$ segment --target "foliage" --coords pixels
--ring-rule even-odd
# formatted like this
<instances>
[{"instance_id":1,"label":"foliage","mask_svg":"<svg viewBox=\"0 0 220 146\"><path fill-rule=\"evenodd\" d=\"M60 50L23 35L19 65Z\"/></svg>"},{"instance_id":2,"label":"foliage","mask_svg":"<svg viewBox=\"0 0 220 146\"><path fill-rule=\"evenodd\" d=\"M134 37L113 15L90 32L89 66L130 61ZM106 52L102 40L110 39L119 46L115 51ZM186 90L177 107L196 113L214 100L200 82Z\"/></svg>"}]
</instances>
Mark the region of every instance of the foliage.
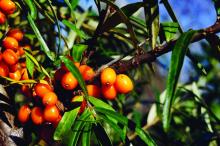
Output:
<instances>
[{"instance_id":1,"label":"foliage","mask_svg":"<svg viewBox=\"0 0 220 146\"><path fill-rule=\"evenodd\" d=\"M114 0L94 0L97 9L85 9L79 5L79 0L52 1L48 0L24 0L15 2L17 9L15 13L8 16L7 22L1 26L1 42L10 28L21 28L25 35L21 45L30 44L32 49L25 49L25 54L21 60L26 60L27 71L31 79L18 81L5 77L1 77L1 84L5 86L9 98L0 93L0 111L2 121L8 124L11 119L7 119L4 114L5 111L15 116L15 122L13 126L23 128L23 136L9 137L18 144L35 145L81 145L85 146L90 145L147 145L151 146L162 145L206 145L215 146L220 145L219 132L220 117L218 113L220 109L219 102L220 91L219 86L219 59L220 55L219 48L219 39L218 34L219 20L209 29L183 31L168 0L161 0L161 4L156 0L144 1L132 3L122 7L117 6ZM21 86L28 84L32 90L37 82L41 82L47 80L59 97L60 101L56 106L61 110L62 118L55 129L51 123L45 123L39 126L35 126L30 122L25 125L18 122L16 115L21 105L27 104L32 107L35 100L21 93ZM102 69L109 66L114 68L117 73L126 73L132 78L134 85L134 90L128 94L118 94L116 100L108 100L89 96L86 85L94 82L100 86L99 76ZM56 71L63 66L69 70L79 83L78 91L82 93L75 106L69 97L76 94L72 91L66 91L54 80ZM85 81L79 69L73 61L92 66L95 71L95 79L91 81ZM160 22L158 4L164 5L172 20L168 22ZM190 59L192 71L186 75L180 74L186 56ZM190 46L192 42L200 43L202 53L193 53ZM159 57L172 50L170 62L161 62ZM85 99L86 109L80 114L80 105ZM181 75L189 77L187 81L177 81ZM217 15L219 15L219 2L214 0ZM197 42L202 39L206 39L208 41ZM164 70L168 74L163 74L160 70ZM144 17L138 14L144 14Z\"/></svg>"}]
</instances>

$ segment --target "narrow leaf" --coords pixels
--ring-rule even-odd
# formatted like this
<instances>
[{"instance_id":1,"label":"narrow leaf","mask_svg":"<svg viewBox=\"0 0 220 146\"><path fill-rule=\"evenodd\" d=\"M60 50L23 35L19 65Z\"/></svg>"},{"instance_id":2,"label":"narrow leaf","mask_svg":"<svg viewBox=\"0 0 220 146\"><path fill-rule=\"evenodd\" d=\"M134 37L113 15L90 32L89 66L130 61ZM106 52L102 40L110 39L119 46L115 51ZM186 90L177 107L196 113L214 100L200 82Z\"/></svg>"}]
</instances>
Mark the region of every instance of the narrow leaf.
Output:
<instances>
[{"instance_id":1,"label":"narrow leaf","mask_svg":"<svg viewBox=\"0 0 220 146\"><path fill-rule=\"evenodd\" d=\"M90 146L90 142L91 132L92 124L89 124L85 125L85 126L83 130L82 137L82 146Z\"/></svg>"},{"instance_id":2,"label":"narrow leaf","mask_svg":"<svg viewBox=\"0 0 220 146\"><path fill-rule=\"evenodd\" d=\"M161 24L161 28L164 34L166 42L167 41L168 42L173 39L175 35L178 31L179 26L178 23L174 22L164 22L162 23Z\"/></svg>"},{"instance_id":3,"label":"narrow leaf","mask_svg":"<svg viewBox=\"0 0 220 146\"><path fill-rule=\"evenodd\" d=\"M94 131L96 136L100 143L104 146L112 146L112 143L109 137L102 126L101 127L100 123L95 124L97 125L93 125Z\"/></svg>"},{"instance_id":4,"label":"narrow leaf","mask_svg":"<svg viewBox=\"0 0 220 146\"><path fill-rule=\"evenodd\" d=\"M83 52L87 49L87 45L77 44L73 46L72 52L72 56L74 59L74 61L79 62L81 61Z\"/></svg>"},{"instance_id":5,"label":"narrow leaf","mask_svg":"<svg viewBox=\"0 0 220 146\"><path fill-rule=\"evenodd\" d=\"M167 83L166 94L165 102L163 110L163 127L165 131L168 131L170 123L171 117L171 109L174 97L177 84L181 69L183 64L184 58L185 55L189 44L192 37L195 32L196 31L191 30L189 32L183 33L177 41L173 49L171 59L170 67L168 75Z\"/></svg>"},{"instance_id":6,"label":"narrow leaf","mask_svg":"<svg viewBox=\"0 0 220 146\"><path fill-rule=\"evenodd\" d=\"M35 5L33 1L34 0L24 0L24 1L29 8L30 10L30 16L35 20L37 16L37 10Z\"/></svg>"},{"instance_id":7,"label":"narrow leaf","mask_svg":"<svg viewBox=\"0 0 220 146\"><path fill-rule=\"evenodd\" d=\"M79 0L71 0L71 3L72 9L75 9L79 2Z\"/></svg>"},{"instance_id":8,"label":"narrow leaf","mask_svg":"<svg viewBox=\"0 0 220 146\"><path fill-rule=\"evenodd\" d=\"M26 59L26 63L27 69L29 73L31 76L32 77L33 77L34 67L34 63L28 56L27 54L26 56L27 52L25 52Z\"/></svg>"},{"instance_id":9,"label":"narrow leaf","mask_svg":"<svg viewBox=\"0 0 220 146\"><path fill-rule=\"evenodd\" d=\"M116 111L112 108L113 107L103 101L97 98L90 96L89 95L89 100L88 98L89 102L90 102L96 107L98 107L106 109L113 111Z\"/></svg>"},{"instance_id":10,"label":"narrow leaf","mask_svg":"<svg viewBox=\"0 0 220 146\"><path fill-rule=\"evenodd\" d=\"M72 110L68 112L65 112L55 131L54 134L53 138L55 139L53 140L61 140L65 134L69 131L74 123L75 120L78 114L78 112L80 108L80 107L77 108Z\"/></svg>"},{"instance_id":11,"label":"narrow leaf","mask_svg":"<svg viewBox=\"0 0 220 146\"><path fill-rule=\"evenodd\" d=\"M30 25L32 28L37 38L41 45L41 47L46 54L49 58L50 59L53 61L54 61L54 57L55 58L53 54L52 56L52 53L49 49L46 43L40 33L37 27L34 22L34 21L31 16L32 15L28 14L27 18L30 24Z\"/></svg>"},{"instance_id":12,"label":"narrow leaf","mask_svg":"<svg viewBox=\"0 0 220 146\"><path fill-rule=\"evenodd\" d=\"M77 80L83 91L86 96L86 98L88 94L85 82L83 79L81 74L78 69L71 60L66 57L62 56L60 56L60 58L64 63L65 65L68 69L74 76Z\"/></svg>"},{"instance_id":13,"label":"narrow leaf","mask_svg":"<svg viewBox=\"0 0 220 146\"><path fill-rule=\"evenodd\" d=\"M113 111L102 108L97 107L94 109L98 112L115 119L116 120L120 123L132 130L134 130L137 134L147 145L151 146L155 146L157 145L148 133L147 133L140 128L138 127L137 126L133 121L129 120L125 117L121 115L120 114Z\"/></svg>"},{"instance_id":14,"label":"narrow leaf","mask_svg":"<svg viewBox=\"0 0 220 146\"><path fill-rule=\"evenodd\" d=\"M85 39L86 37L85 33L76 27L77 26L72 23L64 19L62 22L64 24L71 29L81 38Z\"/></svg>"}]
</instances>

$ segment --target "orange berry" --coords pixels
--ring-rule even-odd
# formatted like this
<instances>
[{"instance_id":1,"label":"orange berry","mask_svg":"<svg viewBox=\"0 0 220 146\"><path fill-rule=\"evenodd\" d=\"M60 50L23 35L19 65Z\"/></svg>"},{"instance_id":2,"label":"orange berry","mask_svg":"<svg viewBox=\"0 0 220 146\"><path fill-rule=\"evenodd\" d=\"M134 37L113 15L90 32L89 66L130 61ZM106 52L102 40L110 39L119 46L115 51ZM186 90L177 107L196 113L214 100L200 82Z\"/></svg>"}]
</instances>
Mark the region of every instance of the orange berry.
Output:
<instances>
[{"instance_id":1,"label":"orange berry","mask_svg":"<svg viewBox=\"0 0 220 146\"><path fill-rule=\"evenodd\" d=\"M32 96L31 90L29 86L27 85L22 85L21 87L21 91L25 96L30 97Z\"/></svg>"},{"instance_id":2,"label":"orange berry","mask_svg":"<svg viewBox=\"0 0 220 146\"><path fill-rule=\"evenodd\" d=\"M114 84L116 89L119 93L123 93L125 94L131 91L132 89L133 91L133 84L131 80L127 75L123 74L118 74L120 75L117 75L115 84Z\"/></svg>"},{"instance_id":3,"label":"orange berry","mask_svg":"<svg viewBox=\"0 0 220 146\"><path fill-rule=\"evenodd\" d=\"M4 24L6 22L6 18L5 14L0 11L0 25Z\"/></svg>"},{"instance_id":4,"label":"orange berry","mask_svg":"<svg viewBox=\"0 0 220 146\"><path fill-rule=\"evenodd\" d=\"M88 94L89 96L98 97L100 97L100 88L98 86L94 85L87 85L86 88L87 86Z\"/></svg>"},{"instance_id":5,"label":"orange berry","mask_svg":"<svg viewBox=\"0 0 220 146\"><path fill-rule=\"evenodd\" d=\"M3 58L6 63L10 65L13 65L17 63L18 61L18 57L16 53L12 50L10 49L6 49L3 53Z\"/></svg>"},{"instance_id":6,"label":"orange berry","mask_svg":"<svg viewBox=\"0 0 220 146\"><path fill-rule=\"evenodd\" d=\"M19 63L15 63L17 64L11 65L9 67L10 72L12 72L12 73L17 71L18 70L22 69L21 68L20 64Z\"/></svg>"},{"instance_id":7,"label":"orange berry","mask_svg":"<svg viewBox=\"0 0 220 146\"><path fill-rule=\"evenodd\" d=\"M21 67L25 68L26 66L26 62L20 62Z\"/></svg>"},{"instance_id":8,"label":"orange berry","mask_svg":"<svg viewBox=\"0 0 220 146\"><path fill-rule=\"evenodd\" d=\"M94 71L90 66L86 65L81 65L79 68L80 73L81 73L84 80L87 81L93 80L94 76L95 76L95 72Z\"/></svg>"},{"instance_id":9,"label":"orange berry","mask_svg":"<svg viewBox=\"0 0 220 146\"><path fill-rule=\"evenodd\" d=\"M117 94L117 92L114 86L115 85L111 85L109 86L102 86L102 93L105 98L109 100L114 100L116 98Z\"/></svg>"},{"instance_id":10,"label":"orange berry","mask_svg":"<svg viewBox=\"0 0 220 146\"><path fill-rule=\"evenodd\" d=\"M19 45L17 52L15 52L19 55L17 56L21 56L25 54L24 47L20 46Z\"/></svg>"},{"instance_id":11,"label":"orange berry","mask_svg":"<svg viewBox=\"0 0 220 146\"><path fill-rule=\"evenodd\" d=\"M42 98L42 102L45 106L48 105L55 105L56 104L58 100L57 95L53 92L47 92L47 94L46 92Z\"/></svg>"},{"instance_id":12,"label":"orange berry","mask_svg":"<svg viewBox=\"0 0 220 146\"><path fill-rule=\"evenodd\" d=\"M102 70L101 75L101 81L102 85L113 85L116 80L116 73L113 69L108 67L109 68L104 68L106 69Z\"/></svg>"},{"instance_id":13,"label":"orange berry","mask_svg":"<svg viewBox=\"0 0 220 146\"><path fill-rule=\"evenodd\" d=\"M34 89L36 93L36 95L40 96L38 97L42 97L47 93L53 91L53 90L48 84L38 83L37 83L34 88Z\"/></svg>"},{"instance_id":14,"label":"orange berry","mask_svg":"<svg viewBox=\"0 0 220 146\"><path fill-rule=\"evenodd\" d=\"M16 6L14 2L10 0L0 0L0 8L3 12L7 14L11 14L15 12L16 8Z\"/></svg>"},{"instance_id":15,"label":"orange berry","mask_svg":"<svg viewBox=\"0 0 220 146\"><path fill-rule=\"evenodd\" d=\"M2 43L3 47L6 49L11 49L16 51L17 50L19 45L17 40L15 38L11 37L7 36L9 37L5 37Z\"/></svg>"},{"instance_id":16,"label":"orange berry","mask_svg":"<svg viewBox=\"0 0 220 146\"><path fill-rule=\"evenodd\" d=\"M7 66L4 62L0 62L0 76L7 77L9 73L9 71L8 64Z\"/></svg>"},{"instance_id":17,"label":"orange berry","mask_svg":"<svg viewBox=\"0 0 220 146\"><path fill-rule=\"evenodd\" d=\"M53 126L56 128L61 120L63 118L61 117L63 116L59 115L56 121L52 122Z\"/></svg>"},{"instance_id":18,"label":"orange berry","mask_svg":"<svg viewBox=\"0 0 220 146\"><path fill-rule=\"evenodd\" d=\"M39 107L34 107L31 112L31 118L34 124L39 125L43 123L44 122L44 118L42 109Z\"/></svg>"},{"instance_id":19,"label":"orange berry","mask_svg":"<svg viewBox=\"0 0 220 146\"><path fill-rule=\"evenodd\" d=\"M28 80L29 78L27 68L23 68L22 70L21 68L21 80Z\"/></svg>"},{"instance_id":20,"label":"orange berry","mask_svg":"<svg viewBox=\"0 0 220 146\"><path fill-rule=\"evenodd\" d=\"M31 110L28 105L25 105L21 106L18 112L18 119L21 123L25 123L29 120L31 112Z\"/></svg>"},{"instance_id":21,"label":"orange berry","mask_svg":"<svg viewBox=\"0 0 220 146\"><path fill-rule=\"evenodd\" d=\"M57 70L56 71L54 75L55 82L56 81L60 81L61 80L63 76L67 71L66 71L62 68L61 68Z\"/></svg>"},{"instance_id":22,"label":"orange berry","mask_svg":"<svg viewBox=\"0 0 220 146\"><path fill-rule=\"evenodd\" d=\"M23 33L20 29L16 28L14 29L9 30L8 34L6 35L14 38L18 41L21 41L23 38Z\"/></svg>"},{"instance_id":23,"label":"orange berry","mask_svg":"<svg viewBox=\"0 0 220 146\"><path fill-rule=\"evenodd\" d=\"M85 109L87 105L87 104L86 100L83 99L81 103L80 109L78 113L79 114L83 113L83 112ZM76 100L79 100L77 99L81 97L79 96L74 96L71 101L72 102L79 102Z\"/></svg>"},{"instance_id":24,"label":"orange berry","mask_svg":"<svg viewBox=\"0 0 220 146\"><path fill-rule=\"evenodd\" d=\"M73 76L71 72L68 72L64 74L61 80L61 84L64 89L68 90L72 90L77 87L78 83L77 79Z\"/></svg>"},{"instance_id":25,"label":"orange berry","mask_svg":"<svg viewBox=\"0 0 220 146\"><path fill-rule=\"evenodd\" d=\"M12 73L9 73L9 76L10 78L15 80L18 81L21 79L21 74L19 70L16 71Z\"/></svg>"},{"instance_id":26,"label":"orange berry","mask_svg":"<svg viewBox=\"0 0 220 146\"><path fill-rule=\"evenodd\" d=\"M57 107L54 105L50 106L46 106L46 108L44 110L44 119L49 122L54 122L58 119L59 115L59 111Z\"/></svg>"}]
</instances>

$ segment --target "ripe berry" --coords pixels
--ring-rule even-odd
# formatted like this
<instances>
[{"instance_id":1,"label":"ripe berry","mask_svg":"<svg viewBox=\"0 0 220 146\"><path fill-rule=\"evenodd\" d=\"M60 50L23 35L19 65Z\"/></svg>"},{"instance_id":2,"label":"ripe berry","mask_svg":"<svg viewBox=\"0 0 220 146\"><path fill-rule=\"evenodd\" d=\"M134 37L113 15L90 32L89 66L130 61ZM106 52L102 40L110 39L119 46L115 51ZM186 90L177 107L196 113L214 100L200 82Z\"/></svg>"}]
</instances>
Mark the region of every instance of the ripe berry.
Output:
<instances>
[{"instance_id":1,"label":"ripe berry","mask_svg":"<svg viewBox=\"0 0 220 146\"><path fill-rule=\"evenodd\" d=\"M95 75L95 74L94 70L90 67L86 65L81 65L79 68L80 73L81 73L84 80L87 81L93 80L93 79Z\"/></svg>"},{"instance_id":2,"label":"ripe berry","mask_svg":"<svg viewBox=\"0 0 220 146\"><path fill-rule=\"evenodd\" d=\"M63 116L59 115L56 121L52 122L52 123L55 129L57 127L62 118L62 117Z\"/></svg>"},{"instance_id":3,"label":"ripe berry","mask_svg":"<svg viewBox=\"0 0 220 146\"><path fill-rule=\"evenodd\" d=\"M123 93L125 94L131 91L132 89L133 91L133 84L131 80L127 75L123 74L118 74L120 75L117 75L116 79L115 84L114 84L116 89L119 93Z\"/></svg>"},{"instance_id":4,"label":"ripe berry","mask_svg":"<svg viewBox=\"0 0 220 146\"><path fill-rule=\"evenodd\" d=\"M12 73L17 71L18 70L22 69L21 68L20 64L19 63L15 63L17 64L11 65L9 67L10 72L12 72Z\"/></svg>"},{"instance_id":5,"label":"ripe berry","mask_svg":"<svg viewBox=\"0 0 220 146\"><path fill-rule=\"evenodd\" d=\"M101 81L102 85L113 85L116 80L116 75L115 71L111 68L107 67L109 68L104 68L106 69L102 70L101 75Z\"/></svg>"},{"instance_id":6,"label":"ripe berry","mask_svg":"<svg viewBox=\"0 0 220 146\"><path fill-rule=\"evenodd\" d=\"M8 64L7 66L4 62L0 62L0 76L7 77L9 73L9 71Z\"/></svg>"},{"instance_id":7,"label":"ripe berry","mask_svg":"<svg viewBox=\"0 0 220 146\"><path fill-rule=\"evenodd\" d=\"M0 8L3 12L7 14L11 14L14 13L15 9L16 11L16 6L14 2L10 0L0 0Z\"/></svg>"},{"instance_id":8,"label":"ripe berry","mask_svg":"<svg viewBox=\"0 0 220 146\"><path fill-rule=\"evenodd\" d=\"M14 38L18 41L21 41L23 38L23 33L20 29L16 28L15 29L11 29L8 33L8 34L6 35Z\"/></svg>"},{"instance_id":9,"label":"ripe berry","mask_svg":"<svg viewBox=\"0 0 220 146\"><path fill-rule=\"evenodd\" d=\"M64 74L61 80L61 84L64 89L69 90L73 90L78 85L78 81L76 79L72 74L71 72L68 72Z\"/></svg>"},{"instance_id":10,"label":"ripe berry","mask_svg":"<svg viewBox=\"0 0 220 146\"><path fill-rule=\"evenodd\" d=\"M31 109L28 107L30 106L24 105L21 107L20 108L18 112L18 119L21 123L25 123L29 120L31 112Z\"/></svg>"},{"instance_id":11,"label":"ripe berry","mask_svg":"<svg viewBox=\"0 0 220 146\"><path fill-rule=\"evenodd\" d=\"M10 49L6 49L3 53L3 58L5 62L6 63L10 65L13 65L17 63L18 61L18 57L16 53L12 50Z\"/></svg>"},{"instance_id":12,"label":"ripe berry","mask_svg":"<svg viewBox=\"0 0 220 146\"><path fill-rule=\"evenodd\" d=\"M98 97L100 97L100 88L98 86L94 85L87 85L86 88L87 86L88 94L89 96Z\"/></svg>"},{"instance_id":13,"label":"ripe berry","mask_svg":"<svg viewBox=\"0 0 220 146\"><path fill-rule=\"evenodd\" d=\"M34 88L34 89L36 93L36 95L40 96L38 97L42 97L47 93L53 91L53 90L48 84L38 83L37 83Z\"/></svg>"},{"instance_id":14,"label":"ripe berry","mask_svg":"<svg viewBox=\"0 0 220 146\"><path fill-rule=\"evenodd\" d=\"M115 85L112 85L108 86L102 86L102 93L104 97L105 98L109 100L112 100L116 98L117 94L117 92L114 86Z\"/></svg>"},{"instance_id":15,"label":"ripe berry","mask_svg":"<svg viewBox=\"0 0 220 146\"><path fill-rule=\"evenodd\" d=\"M21 80L28 80L29 78L27 68L22 68L21 71Z\"/></svg>"},{"instance_id":16,"label":"ripe berry","mask_svg":"<svg viewBox=\"0 0 220 146\"><path fill-rule=\"evenodd\" d=\"M19 45L18 42L15 38L8 36L9 37L5 37L2 43L3 47L6 49L11 49L16 51L17 50Z\"/></svg>"},{"instance_id":17,"label":"ripe berry","mask_svg":"<svg viewBox=\"0 0 220 146\"><path fill-rule=\"evenodd\" d=\"M78 113L79 114L83 113L83 112L85 109L87 105L87 104L86 100L83 99L81 104L80 109ZM74 96L71 101L72 102L78 102L78 101L80 97L81 96Z\"/></svg>"},{"instance_id":18,"label":"ripe berry","mask_svg":"<svg viewBox=\"0 0 220 146\"><path fill-rule=\"evenodd\" d=\"M21 92L27 97L31 97L32 95L30 87L27 85L22 85L21 88Z\"/></svg>"},{"instance_id":19,"label":"ripe berry","mask_svg":"<svg viewBox=\"0 0 220 146\"><path fill-rule=\"evenodd\" d=\"M5 14L0 11L0 25L4 24L6 22L6 18Z\"/></svg>"},{"instance_id":20,"label":"ripe berry","mask_svg":"<svg viewBox=\"0 0 220 146\"><path fill-rule=\"evenodd\" d=\"M49 122L54 122L58 119L59 115L59 111L57 107L54 105L50 106L46 106L46 108L44 110L44 119Z\"/></svg>"},{"instance_id":21,"label":"ripe berry","mask_svg":"<svg viewBox=\"0 0 220 146\"><path fill-rule=\"evenodd\" d=\"M43 123L44 121L43 112L41 108L39 107L34 107L31 112L31 118L34 124L39 125Z\"/></svg>"},{"instance_id":22,"label":"ripe berry","mask_svg":"<svg viewBox=\"0 0 220 146\"><path fill-rule=\"evenodd\" d=\"M56 104L58 100L57 95L53 92L48 92L46 93L45 93L42 99L42 102L45 106L50 105L55 105Z\"/></svg>"},{"instance_id":23,"label":"ripe berry","mask_svg":"<svg viewBox=\"0 0 220 146\"><path fill-rule=\"evenodd\" d=\"M9 76L10 78L15 80L18 81L21 79L21 74L19 70L16 71L12 73L9 73Z\"/></svg>"}]
</instances>

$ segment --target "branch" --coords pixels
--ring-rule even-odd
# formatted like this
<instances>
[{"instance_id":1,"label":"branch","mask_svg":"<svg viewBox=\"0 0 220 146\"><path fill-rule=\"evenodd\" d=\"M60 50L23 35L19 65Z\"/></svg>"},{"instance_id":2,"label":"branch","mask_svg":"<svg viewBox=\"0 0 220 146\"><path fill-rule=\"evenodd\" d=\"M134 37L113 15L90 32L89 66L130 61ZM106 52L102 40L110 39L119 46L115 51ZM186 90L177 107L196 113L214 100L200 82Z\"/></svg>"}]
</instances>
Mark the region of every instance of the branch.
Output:
<instances>
[{"instance_id":1,"label":"branch","mask_svg":"<svg viewBox=\"0 0 220 146\"><path fill-rule=\"evenodd\" d=\"M142 53L142 54L134 56L134 57L127 61L120 61L115 63L110 66L114 68L118 73L122 73L133 68L138 66L140 64L153 62L154 61L160 56L171 51L175 45L175 44L177 40L172 40L161 46L159 46L150 51ZM203 39L213 34L220 32L220 20L217 20L215 24L209 27L202 30L199 30L197 34L192 38L191 43L193 43Z\"/></svg>"}]
</instances>

